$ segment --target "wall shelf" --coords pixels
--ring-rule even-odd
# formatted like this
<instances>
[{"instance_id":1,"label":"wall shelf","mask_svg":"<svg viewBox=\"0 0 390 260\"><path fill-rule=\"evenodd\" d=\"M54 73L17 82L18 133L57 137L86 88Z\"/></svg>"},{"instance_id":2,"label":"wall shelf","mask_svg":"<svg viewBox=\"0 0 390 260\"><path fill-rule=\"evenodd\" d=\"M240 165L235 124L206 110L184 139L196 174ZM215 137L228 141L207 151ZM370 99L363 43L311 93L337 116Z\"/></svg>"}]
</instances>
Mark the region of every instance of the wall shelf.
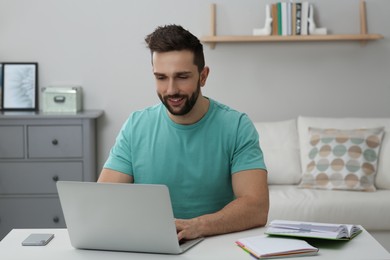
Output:
<instances>
[{"instance_id":1,"label":"wall shelf","mask_svg":"<svg viewBox=\"0 0 390 260\"><path fill-rule=\"evenodd\" d=\"M367 41L374 40L378 40L384 38L381 34L367 34L366 17L366 13L365 0L360 0L360 34L351 34L317 35L303 35L283 36L277 35L263 36L241 35L224 35L220 36L216 35L216 5L214 4L210 5L211 13L211 35L202 37L201 40L204 43L210 44L210 48L215 48L216 43L235 43L258 42L302 42L329 41L359 41L364 45Z\"/></svg>"}]
</instances>

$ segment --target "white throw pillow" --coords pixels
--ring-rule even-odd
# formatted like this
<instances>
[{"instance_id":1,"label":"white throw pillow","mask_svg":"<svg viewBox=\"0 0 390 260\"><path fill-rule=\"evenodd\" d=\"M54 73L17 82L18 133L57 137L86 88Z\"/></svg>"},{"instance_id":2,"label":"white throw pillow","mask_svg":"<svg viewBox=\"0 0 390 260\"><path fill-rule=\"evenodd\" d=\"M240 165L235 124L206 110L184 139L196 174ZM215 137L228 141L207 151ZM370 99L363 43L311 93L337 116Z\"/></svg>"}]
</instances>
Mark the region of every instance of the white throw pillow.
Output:
<instances>
[{"instance_id":1,"label":"white throw pillow","mask_svg":"<svg viewBox=\"0 0 390 260\"><path fill-rule=\"evenodd\" d=\"M390 189L390 118L337 118L315 117L309 117L299 116L297 121L301 156L301 165L303 167L309 163L309 158L306 156L309 152L309 127L320 128L349 129L384 127L384 135L382 141L378 164L378 169L375 181L376 188L383 189Z\"/></svg>"},{"instance_id":2,"label":"white throw pillow","mask_svg":"<svg viewBox=\"0 0 390 260\"><path fill-rule=\"evenodd\" d=\"M273 122L255 122L254 124L259 134L260 141L260 145L264 155L264 159L268 170L268 184L298 184L300 180L302 171L300 166L299 147L296 119Z\"/></svg>"}]
</instances>

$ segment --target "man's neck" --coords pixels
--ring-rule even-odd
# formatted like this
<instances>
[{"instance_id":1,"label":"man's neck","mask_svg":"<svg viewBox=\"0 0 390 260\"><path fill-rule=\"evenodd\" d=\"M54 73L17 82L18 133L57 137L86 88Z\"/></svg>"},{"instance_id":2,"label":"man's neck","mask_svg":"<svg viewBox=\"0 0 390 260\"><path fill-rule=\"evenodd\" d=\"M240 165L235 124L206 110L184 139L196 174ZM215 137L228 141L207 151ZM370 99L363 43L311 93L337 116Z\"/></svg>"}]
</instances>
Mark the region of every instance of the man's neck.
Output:
<instances>
[{"instance_id":1,"label":"man's neck","mask_svg":"<svg viewBox=\"0 0 390 260\"><path fill-rule=\"evenodd\" d=\"M207 112L208 111L210 102L209 99L201 95L200 94L194 106L190 112L185 115L178 116L174 115L172 115L169 111L168 114L171 120L178 124L186 125L190 125L195 123L202 119L203 117Z\"/></svg>"}]
</instances>

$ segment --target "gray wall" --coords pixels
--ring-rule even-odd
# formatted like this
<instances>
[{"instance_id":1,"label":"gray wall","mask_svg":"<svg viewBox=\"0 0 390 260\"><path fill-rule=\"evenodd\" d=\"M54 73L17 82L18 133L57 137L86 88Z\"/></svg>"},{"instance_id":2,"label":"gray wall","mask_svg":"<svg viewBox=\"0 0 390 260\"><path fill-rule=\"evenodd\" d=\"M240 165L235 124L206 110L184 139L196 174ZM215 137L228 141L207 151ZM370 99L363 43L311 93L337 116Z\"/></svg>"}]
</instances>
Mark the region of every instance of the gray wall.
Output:
<instances>
[{"instance_id":1,"label":"gray wall","mask_svg":"<svg viewBox=\"0 0 390 260\"><path fill-rule=\"evenodd\" d=\"M157 103L149 55L142 39L158 25L175 23L180 24L198 36L210 34L210 0L141 0L0 0L0 62L21 61L38 61L40 66L40 86L71 84L84 86L84 109L104 109L105 115L99 122L99 169L105 160L123 122L132 111ZM390 95L390 15L390 0L367 0L368 32L383 34L386 39L370 42L364 48L357 42L275 43L218 44L214 50L205 45L206 62L212 68L209 80L202 93L247 113L255 121L273 121L293 118L299 115L322 116L351 116L390 117L389 99ZM217 5L217 34L251 34L252 28L264 26L264 4L278 1L250 0L214 0ZM328 29L332 33L359 33L359 0L314 0L317 24Z\"/></svg>"}]
</instances>

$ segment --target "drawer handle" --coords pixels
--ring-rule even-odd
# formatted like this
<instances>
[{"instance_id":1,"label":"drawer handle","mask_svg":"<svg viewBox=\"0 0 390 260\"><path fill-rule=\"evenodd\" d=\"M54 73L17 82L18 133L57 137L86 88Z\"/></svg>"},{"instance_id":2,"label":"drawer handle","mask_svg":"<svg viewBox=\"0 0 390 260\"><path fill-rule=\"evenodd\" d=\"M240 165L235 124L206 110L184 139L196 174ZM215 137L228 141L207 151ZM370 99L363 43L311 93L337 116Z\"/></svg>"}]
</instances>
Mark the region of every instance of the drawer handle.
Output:
<instances>
[{"instance_id":1,"label":"drawer handle","mask_svg":"<svg viewBox=\"0 0 390 260\"><path fill-rule=\"evenodd\" d=\"M53 145L58 145L58 140L57 139L53 139L52 142Z\"/></svg>"},{"instance_id":2,"label":"drawer handle","mask_svg":"<svg viewBox=\"0 0 390 260\"><path fill-rule=\"evenodd\" d=\"M55 183L56 182L59 180L59 176L56 175L52 177L52 179Z\"/></svg>"},{"instance_id":3,"label":"drawer handle","mask_svg":"<svg viewBox=\"0 0 390 260\"><path fill-rule=\"evenodd\" d=\"M66 97L64 96L55 96L53 99L55 103L64 103L66 99Z\"/></svg>"},{"instance_id":4,"label":"drawer handle","mask_svg":"<svg viewBox=\"0 0 390 260\"><path fill-rule=\"evenodd\" d=\"M59 217L55 216L53 219L54 224L55 223L58 223L59 221Z\"/></svg>"}]
</instances>

